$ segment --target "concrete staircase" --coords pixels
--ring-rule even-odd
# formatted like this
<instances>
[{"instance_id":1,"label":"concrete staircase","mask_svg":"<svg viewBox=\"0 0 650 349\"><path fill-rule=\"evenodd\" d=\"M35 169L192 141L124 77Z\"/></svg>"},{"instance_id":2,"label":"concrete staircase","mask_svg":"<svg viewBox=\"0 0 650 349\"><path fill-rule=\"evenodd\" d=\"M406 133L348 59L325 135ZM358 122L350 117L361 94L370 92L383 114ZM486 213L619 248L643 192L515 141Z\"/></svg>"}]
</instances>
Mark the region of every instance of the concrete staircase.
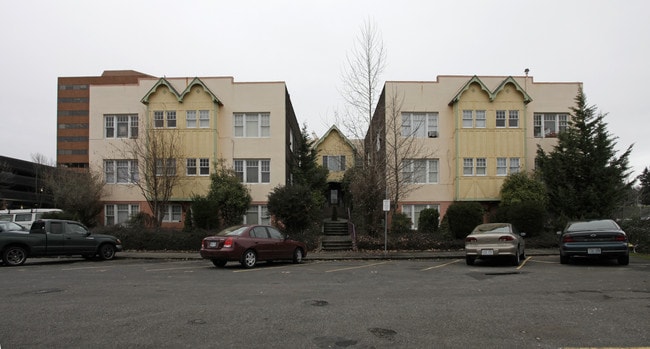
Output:
<instances>
[{"instance_id":1,"label":"concrete staircase","mask_svg":"<svg viewBox=\"0 0 650 349\"><path fill-rule=\"evenodd\" d=\"M330 251L353 250L353 243L348 230L348 223L346 219L341 219L334 221L330 219L326 219L323 223L324 225L323 232L324 234L321 241L321 246L322 250Z\"/></svg>"}]
</instances>

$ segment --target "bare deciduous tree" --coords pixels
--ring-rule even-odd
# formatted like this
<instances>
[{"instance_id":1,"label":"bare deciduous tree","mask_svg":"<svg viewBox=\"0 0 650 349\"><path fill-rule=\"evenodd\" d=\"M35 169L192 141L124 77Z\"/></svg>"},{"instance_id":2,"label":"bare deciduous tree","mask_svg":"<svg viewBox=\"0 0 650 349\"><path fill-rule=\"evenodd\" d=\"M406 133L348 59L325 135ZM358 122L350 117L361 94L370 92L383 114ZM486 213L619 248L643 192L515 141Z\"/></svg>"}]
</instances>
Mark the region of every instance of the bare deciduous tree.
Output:
<instances>
[{"instance_id":1,"label":"bare deciduous tree","mask_svg":"<svg viewBox=\"0 0 650 349\"><path fill-rule=\"evenodd\" d=\"M160 226L172 197L173 191L179 181L177 160L184 158L182 151L179 131L175 129L158 129L146 126L145 134L133 140L131 145L126 151L126 155L138 161L138 171L137 178L132 178L134 184L138 187L145 198L154 217L156 227Z\"/></svg>"}]
</instances>

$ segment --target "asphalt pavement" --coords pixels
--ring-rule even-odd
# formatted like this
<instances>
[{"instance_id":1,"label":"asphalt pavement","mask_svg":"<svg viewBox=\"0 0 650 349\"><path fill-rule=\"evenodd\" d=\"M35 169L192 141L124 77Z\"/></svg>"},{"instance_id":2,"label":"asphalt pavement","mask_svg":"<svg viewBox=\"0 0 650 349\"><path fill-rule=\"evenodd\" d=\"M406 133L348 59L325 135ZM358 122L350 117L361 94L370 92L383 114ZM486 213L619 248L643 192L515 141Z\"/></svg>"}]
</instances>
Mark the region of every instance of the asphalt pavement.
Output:
<instances>
[{"instance_id":1,"label":"asphalt pavement","mask_svg":"<svg viewBox=\"0 0 650 349\"><path fill-rule=\"evenodd\" d=\"M351 250L331 251L317 250L319 251L309 251L304 260L371 260L384 259L388 260L395 259L456 259L465 257L465 250L444 251L434 250L387 251L381 250L373 250L355 251ZM155 259L186 260L201 259L200 253L193 251L184 252L174 251L143 251L127 250L116 254L116 258L143 259ZM540 256L559 255L558 249L526 249L526 256Z\"/></svg>"}]
</instances>

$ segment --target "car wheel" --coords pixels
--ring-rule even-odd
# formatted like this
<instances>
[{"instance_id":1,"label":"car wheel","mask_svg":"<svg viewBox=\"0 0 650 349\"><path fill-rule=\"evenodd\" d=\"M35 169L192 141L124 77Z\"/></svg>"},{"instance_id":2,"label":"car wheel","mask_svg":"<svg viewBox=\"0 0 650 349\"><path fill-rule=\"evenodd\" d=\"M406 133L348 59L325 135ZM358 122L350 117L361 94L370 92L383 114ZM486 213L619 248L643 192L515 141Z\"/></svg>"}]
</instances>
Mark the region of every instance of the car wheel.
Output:
<instances>
[{"instance_id":1,"label":"car wheel","mask_svg":"<svg viewBox=\"0 0 650 349\"><path fill-rule=\"evenodd\" d=\"M293 254L293 263L300 264L298 263L302 263L303 259L303 252L301 248L296 248Z\"/></svg>"},{"instance_id":2,"label":"car wheel","mask_svg":"<svg viewBox=\"0 0 650 349\"><path fill-rule=\"evenodd\" d=\"M474 265L475 259L475 257L473 256L466 256L466 264L469 265Z\"/></svg>"},{"instance_id":3,"label":"car wheel","mask_svg":"<svg viewBox=\"0 0 650 349\"><path fill-rule=\"evenodd\" d=\"M512 265L515 266L519 266L521 262L521 256L519 253L519 248L518 248L514 256L512 256Z\"/></svg>"},{"instance_id":4,"label":"car wheel","mask_svg":"<svg viewBox=\"0 0 650 349\"><path fill-rule=\"evenodd\" d=\"M629 263L629 255L626 256L618 257L618 263L621 265L628 265Z\"/></svg>"},{"instance_id":5,"label":"car wheel","mask_svg":"<svg viewBox=\"0 0 650 349\"><path fill-rule=\"evenodd\" d=\"M563 264L568 264L569 262L569 258L571 257L564 255L561 254L560 257L560 263Z\"/></svg>"},{"instance_id":6,"label":"car wheel","mask_svg":"<svg viewBox=\"0 0 650 349\"><path fill-rule=\"evenodd\" d=\"M25 248L18 246L10 246L4 250L2 256L2 260L5 265L10 266L18 266L24 264L27 258L27 252Z\"/></svg>"},{"instance_id":7,"label":"car wheel","mask_svg":"<svg viewBox=\"0 0 650 349\"><path fill-rule=\"evenodd\" d=\"M255 251L251 250L246 250L243 255L240 263L245 267L247 268L251 268L255 266L257 259L257 257Z\"/></svg>"},{"instance_id":8,"label":"car wheel","mask_svg":"<svg viewBox=\"0 0 650 349\"><path fill-rule=\"evenodd\" d=\"M213 259L211 260L215 267L219 267L220 268L225 266L227 262L226 260L221 260Z\"/></svg>"},{"instance_id":9,"label":"car wheel","mask_svg":"<svg viewBox=\"0 0 650 349\"><path fill-rule=\"evenodd\" d=\"M110 260L114 258L116 252L115 247L111 244L107 243L100 245L98 252L100 259L105 260Z\"/></svg>"}]
</instances>

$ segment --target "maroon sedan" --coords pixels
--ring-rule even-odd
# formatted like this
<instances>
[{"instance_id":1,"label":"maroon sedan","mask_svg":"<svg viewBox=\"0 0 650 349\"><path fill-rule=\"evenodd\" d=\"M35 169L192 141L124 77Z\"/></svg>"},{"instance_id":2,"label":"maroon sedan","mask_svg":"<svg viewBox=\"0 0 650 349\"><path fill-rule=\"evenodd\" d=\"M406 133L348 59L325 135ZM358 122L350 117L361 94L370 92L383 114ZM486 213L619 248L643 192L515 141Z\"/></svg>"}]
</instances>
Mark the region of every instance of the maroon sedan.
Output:
<instances>
[{"instance_id":1,"label":"maroon sedan","mask_svg":"<svg viewBox=\"0 0 650 349\"><path fill-rule=\"evenodd\" d=\"M301 263L306 254L306 244L289 239L274 227L263 225L241 225L226 228L214 236L210 236L203 239L200 254L202 258L211 260L216 267L223 267L229 261L237 261L247 268L255 267L256 261L291 260L295 263Z\"/></svg>"}]
</instances>

